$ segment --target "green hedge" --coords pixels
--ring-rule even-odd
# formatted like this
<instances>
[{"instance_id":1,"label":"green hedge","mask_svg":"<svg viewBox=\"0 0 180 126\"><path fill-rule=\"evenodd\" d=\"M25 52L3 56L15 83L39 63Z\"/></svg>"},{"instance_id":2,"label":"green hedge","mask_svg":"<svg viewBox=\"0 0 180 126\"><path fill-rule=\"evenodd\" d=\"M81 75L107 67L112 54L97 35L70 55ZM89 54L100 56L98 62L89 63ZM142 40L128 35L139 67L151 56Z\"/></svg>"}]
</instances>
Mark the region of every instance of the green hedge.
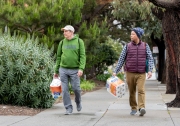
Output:
<instances>
[{"instance_id":1,"label":"green hedge","mask_svg":"<svg viewBox=\"0 0 180 126\"><path fill-rule=\"evenodd\" d=\"M80 87L81 85L81 90L84 91L90 91L94 89L96 84L94 82L86 80L84 80L82 81Z\"/></svg>"},{"instance_id":2,"label":"green hedge","mask_svg":"<svg viewBox=\"0 0 180 126\"><path fill-rule=\"evenodd\" d=\"M51 107L54 101L51 94L49 86L52 80L54 62L53 61L50 57L52 51L48 50L47 47L40 45L36 44L38 43L38 39L34 39L29 37L26 39L21 37L15 36L11 37L10 35L0 34L0 104L10 104L22 106L26 106L36 108L47 108Z\"/></svg>"},{"instance_id":3,"label":"green hedge","mask_svg":"<svg viewBox=\"0 0 180 126\"><path fill-rule=\"evenodd\" d=\"M96 76L96 79L101 81L105 81L113 75L111 74L100 74ZM117 76L118 77L122 80L124 80L124 74L122 73L118 73Z\"/></svg>"}]
</instances>

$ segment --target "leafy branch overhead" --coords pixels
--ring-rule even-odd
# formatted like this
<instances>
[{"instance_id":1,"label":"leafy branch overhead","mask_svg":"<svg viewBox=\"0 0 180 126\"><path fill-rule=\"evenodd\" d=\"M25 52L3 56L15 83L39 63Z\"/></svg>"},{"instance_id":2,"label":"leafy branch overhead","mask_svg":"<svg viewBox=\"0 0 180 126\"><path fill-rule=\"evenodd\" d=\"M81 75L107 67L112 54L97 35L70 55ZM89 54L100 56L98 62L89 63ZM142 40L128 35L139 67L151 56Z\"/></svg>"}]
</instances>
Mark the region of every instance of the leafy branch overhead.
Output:
<instances>
[{"instance_id":1,"label":"leafy branch overhead","mask_svg":"<svg viewBox=\"0 0 180 126\"><path fill-rule=\"evenodd\" d=\"M57 0L53 1L49 0L44 0L40 2L39 0L26 0L28 1L20 0L15 0L10 2L9 0L5 0L0 2L0 8L1 6L0 15L1 22L0 25L2 26L6 26L6 25L11 29L12 33L14 30L18 31L23 34L29 33L39 37L40 39L41 37L40 42L48 43L47 41L49 41L49 46L50 48L52 46L54 42L58 41L62 38L60 34L60 28L67 24L75 24L81 21L81 8L82 10L84 4L83 0L70 0L66 1L62 0Z\"/></svg>"},{"instance_id":2,"label":"leafy branch overhead","mask_svg":"<svg viewBox=\"0 0 180 126\"><path fill-rule=\"evenodd\" d=\"M119 33L121 33L120 40L121 41L129 42L129 36L127 37L127 34L128 36L130 32L133 27L142 27L145 31L145 35L143 38L143 40L150 43L150 37L153 33L156 38L161 38L162 34L161 23L154 15L152 12L152 8L156 7L151 3L147 1L143 0L144 1L136 0L114 0L112 3L113 8L112 13L115 18L117 21L118 22L114 24L118 26L110 28L114 31L117 31L114 29L118 29ZM112 33L112 36L117 35L112 32ZM118 36L119 35L115 36L117 38ZM125 35L126 37L124 37Z\"/></svg>"}]
</instances>

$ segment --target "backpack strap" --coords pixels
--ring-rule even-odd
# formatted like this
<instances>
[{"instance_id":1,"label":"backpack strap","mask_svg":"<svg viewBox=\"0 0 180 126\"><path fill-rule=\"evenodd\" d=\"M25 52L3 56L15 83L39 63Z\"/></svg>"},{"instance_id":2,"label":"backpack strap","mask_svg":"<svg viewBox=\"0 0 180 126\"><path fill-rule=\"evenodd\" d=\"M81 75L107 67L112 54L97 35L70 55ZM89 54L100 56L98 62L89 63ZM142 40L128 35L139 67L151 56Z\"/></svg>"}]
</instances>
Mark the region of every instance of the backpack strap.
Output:
<instances>
[{"instance_id":1,"label":"backpack strap","mask_svg":"<svg viewBox=\"0 0 180 126\"><path fill-rule=\"evenodd\" d=\"M62 49L63 41L62 39L61 46L61 56L62 54Z\"/></svg>"},{"instance_id":2,"label":"backpack strap","mask_svg":"<svg viewBox=\"0 0 180 126\"><path fill-rule=\"evenodd\" d=\"M78 38L79 50L79 63L80 61L80 45L79 38Z\"/></svg>"},{"instance_id":3,"label":"backpack strap","mask_svg":"<svg viewBox=\"0 0 180 126\"><path fill-rule=\"evenodd\" d=\"M149 65L147 57L146 56L146 63L145 72L148 73L149 71ZM142 42L145 44L145 51L146 49L146 42ZM147 56L147 54L145 55Z\"/></svg>"}]
</instances>

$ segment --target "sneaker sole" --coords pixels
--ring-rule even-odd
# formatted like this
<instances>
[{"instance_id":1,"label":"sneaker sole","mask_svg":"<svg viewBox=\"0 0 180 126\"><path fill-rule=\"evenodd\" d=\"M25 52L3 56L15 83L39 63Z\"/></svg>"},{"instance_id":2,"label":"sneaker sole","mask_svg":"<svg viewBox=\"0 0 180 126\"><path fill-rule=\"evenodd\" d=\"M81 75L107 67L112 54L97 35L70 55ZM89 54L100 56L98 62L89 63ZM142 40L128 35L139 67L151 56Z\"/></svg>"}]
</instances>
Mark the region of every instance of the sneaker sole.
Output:
<instances>
[{"instance_id":1,"label":"sneaker sole","mask_svg":"<svg viewBox=\"0 0 180 126\"><path fill-rule=\"evenodd\" d=\"M133 114L129 114L132 115L137 115L137 113Z\"/></svg>"},{"instance_id":2,"label":"sneaker sole","mask_svg":"<svg viewBox=\"0 0 180 126\"><path fill-rule=\"evenodd\" d=\"M63 115L71 115L73 113L66 113Z\"/></svg>"},{"instance_id":3,"label":"sneaker sole","mask_svg":"<svg viewBox=\"0 0 180 126\"><path fill-rule=\"evenodd\" d=\"M77 111L80 112L82 108L77 108Z\"/></svg>"},{"instance_id":4,"label":"sneaker sole","mask_svg":"<svg viewBox=\"0 0 180 126\"><path fill-rule=\"evenodd\" d=\"M146 112L145 109L141 109L143 110L140 110L140 112L139 116L143 116Z\"/></svg>"},{"instance_id":5,"label":"sneaker sole","mask_svg":"<svg viewBox=\"0 0 180 126\"><path fill-rule=\"evenodd\" d=\"M130 115L137 115L137 111L133 113L130 113Z\"/></svg>"},{"instance_id":6,"label":"sneaker sole","mask_svg":"<svg viewBox=\"0 0 180 126\"><path fill-rule=\"evenodd\" d=\"M77 109L78 112L81 111L82 107L81 104L77 104L79 105L76 104Z\"/></svg>"},{"instance_id":7,"label":"sneaker sole","mask_svg":"<svg viewBox=\"0 0 180 126\"><path fill-rule=\"evenodd\" d=\"M66 115L68 115L72 114L73 111L67 111L63 114Z\"/></svg>"}]
</instances>

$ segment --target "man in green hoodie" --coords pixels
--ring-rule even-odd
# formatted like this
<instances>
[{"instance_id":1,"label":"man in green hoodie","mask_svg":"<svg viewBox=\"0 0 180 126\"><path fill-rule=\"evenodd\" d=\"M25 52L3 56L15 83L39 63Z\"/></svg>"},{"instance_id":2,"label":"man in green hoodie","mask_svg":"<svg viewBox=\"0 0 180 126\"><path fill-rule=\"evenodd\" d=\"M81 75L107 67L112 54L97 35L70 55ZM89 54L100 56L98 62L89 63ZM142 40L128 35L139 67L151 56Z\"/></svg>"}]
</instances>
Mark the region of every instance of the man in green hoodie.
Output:
<instances>
[{"instance_id":1,"label":"man in green hoodie","mask_svg":"<svg viewBox=\"0 0 180 126\"><path fill-rule=\"evenodd\" d=\"M83 40L78 37L78 36L74 34L74 27L73 27L70 25L66 25L65 27L60 30L64 31L64 37L65 37L59 44L57 52L57 57L56 61L55 72L54 77L58 77L58 73L59 73L61 81L62 89L62 93L63 101L66 111L65 115L68 115L72 113L73 112L73 108L70 97L69 90L69 81L71 84L75 95L75 99L77 110L77 111L81 111L82 108L81 103L81 94L80 81L80 77L82 76L86 61L85 49Z\"/></svg>"}]
</instances>

